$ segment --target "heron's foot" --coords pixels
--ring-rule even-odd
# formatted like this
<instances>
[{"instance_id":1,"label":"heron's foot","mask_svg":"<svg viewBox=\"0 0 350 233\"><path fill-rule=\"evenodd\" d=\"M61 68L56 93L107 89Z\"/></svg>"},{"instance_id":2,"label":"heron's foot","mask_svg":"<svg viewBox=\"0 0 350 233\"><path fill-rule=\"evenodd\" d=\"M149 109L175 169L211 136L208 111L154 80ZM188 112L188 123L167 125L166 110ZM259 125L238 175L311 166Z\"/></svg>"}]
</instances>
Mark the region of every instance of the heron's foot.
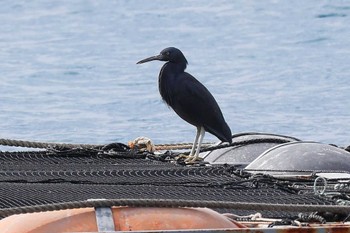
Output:
<instances>
[{"instance_id":1,"label":"heron's foot","mask_svg":"<svg viewBox=\"0 0 350 233\"><path fill-rule=\"evenodd\" d=\"M204 159L198 156L188 155L186 159L184 160L186 164L192 164L203 160Z\"/></svg>"},{"instance_id":2,"label":"heron's foot","mask_svg":"<svg viewBox=\"0 0 350 233\"><path fill-rule=\"evenodd\" d=\"M178 161L181 161L186 164L192 164L203 160L203 158L197 156L197 157L192 155L180 154L174 158Z\"/></svg>"},{"instance_id":3,"label":"heron's foot","mask_svg":"<svg viewBox=\"0 0 350 233\"><path fill-rule=\"evenodd\" d=\"M184 160L188 158L190 156L185 154L184 154L180 154L175 157L176 160Z\"/></svg>"}]
</instances>

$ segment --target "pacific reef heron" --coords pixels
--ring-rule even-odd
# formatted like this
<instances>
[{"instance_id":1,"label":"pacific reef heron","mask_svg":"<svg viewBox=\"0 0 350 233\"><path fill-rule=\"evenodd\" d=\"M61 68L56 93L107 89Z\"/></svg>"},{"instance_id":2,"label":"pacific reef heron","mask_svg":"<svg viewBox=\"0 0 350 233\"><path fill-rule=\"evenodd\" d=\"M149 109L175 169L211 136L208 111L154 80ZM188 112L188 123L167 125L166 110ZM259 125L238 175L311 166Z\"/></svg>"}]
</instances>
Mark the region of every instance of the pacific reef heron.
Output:
<instances>
[{"instance_id":1,"label":"pacific reef heron","mask_svg":"<svg viewBox=\"0 0 350 233\"><path fill-rule=\"evenodd\" d=\"M191 150L190 155L186 162L192 162L197 160L205 132L206 131L214 135L222 141L232 143L232 136L231 131L225 120L221 111L216 101L213 96L206 87L190 74L185 71L188 63L182 52L178 48L170 47L161 51L159 55L153 56L142 60L136 63L139 64L155 60L164 61L166 62L160 70L158 83L159 85L159 91L162 98L182 119L197 127L197 132L194 143ZM197 144L197 149L195 150Z\"/></svg>"}]
</instances>

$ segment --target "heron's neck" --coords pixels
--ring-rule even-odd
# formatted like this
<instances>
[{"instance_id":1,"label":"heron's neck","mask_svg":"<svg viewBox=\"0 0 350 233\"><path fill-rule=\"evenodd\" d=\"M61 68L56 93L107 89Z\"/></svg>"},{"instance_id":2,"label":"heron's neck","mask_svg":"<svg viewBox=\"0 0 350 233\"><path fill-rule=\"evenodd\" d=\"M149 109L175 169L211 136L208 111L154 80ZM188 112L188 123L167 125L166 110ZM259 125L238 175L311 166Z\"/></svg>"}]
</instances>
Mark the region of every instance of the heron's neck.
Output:
<instances>
[{"instance_id":1,"label":"heron's neck","mask_svg":"<svg viewBox=\"0 0 350 233\"><path fill-rule=\"evenodd\" d=\"M160 71L159 76L158 83L159 87L159 91L161 95L163 100L170 106L172 106L172 94L171 94L174 84L179 76L179 74L183 73L186 67L186 63L178 63L168 62L163 65L163 66Z\"/></svg>"},{"instance_id":2,"label":"heron's neck","mask_svg":"<svg viewBox=\"0 0 350 233\"><path fill-rule=\"evenodd\" d=\"M171 82L171 79L175 78L181 73L183 73L186 67L186 63L182 64L170 62L168 62L164 64L160 71L159 76L159 81L160 83L162 79L165 80L165 79L169 81L167 82Z\"/></svg>"}]
</instances>

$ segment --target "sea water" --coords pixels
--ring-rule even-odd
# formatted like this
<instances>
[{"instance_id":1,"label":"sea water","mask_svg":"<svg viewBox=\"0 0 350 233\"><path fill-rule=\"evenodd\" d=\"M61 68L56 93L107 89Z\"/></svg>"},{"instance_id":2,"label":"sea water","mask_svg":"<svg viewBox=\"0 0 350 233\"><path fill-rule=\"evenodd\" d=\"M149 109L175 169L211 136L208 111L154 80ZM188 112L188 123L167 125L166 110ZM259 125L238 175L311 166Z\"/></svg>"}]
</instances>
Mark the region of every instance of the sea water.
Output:
<instances>
[{"instance_id":1,"label":"sea water","mask_svg":"<svg viewBox=\"0 0 350 233\"><path fill-rule=\"evenodd\" d=\"M147 136L157 143L193 142L196 129L182 120L162 102L158 89L158 74L163 63L158 61L136 66L137 61L149 56L158 54L163 48L173 46L182 50L189 62L187 71L201 81L214 95L233 133L250 132L264 132L289 135L304 140L309 140L348 146L350 142L350 1L290 1L276 0L264 1L228 0L168 1L120 0L116 1L74 0L50 1L46 0L22 1L2 0L0 6L0 138L18 139L33 141L72 143L96 143L127 142L139 136ZM217 141L214 136L207 134L204 141Z\"/></svg>"}]
</instances>

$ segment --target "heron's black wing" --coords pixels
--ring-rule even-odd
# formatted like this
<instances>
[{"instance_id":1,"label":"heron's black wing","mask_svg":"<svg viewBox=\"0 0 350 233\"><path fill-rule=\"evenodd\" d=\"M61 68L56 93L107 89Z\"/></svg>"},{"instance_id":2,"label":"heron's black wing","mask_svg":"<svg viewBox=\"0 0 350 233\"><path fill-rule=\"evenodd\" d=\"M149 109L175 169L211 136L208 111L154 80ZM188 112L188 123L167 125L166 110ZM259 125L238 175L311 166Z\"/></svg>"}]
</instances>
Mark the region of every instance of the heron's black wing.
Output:
<instances>
[{"instance_id":1,"label":"heron's black wing","mask_svg":"<svg viewBox=\"0 0 350 233\"><path fill-rule=\"evenodd\" d=\"M182 73L177 77L172 89L172 100L170 105L181 118L193 125L198 126L202 126L209 132L216 136L221 140L231 142L231 133L230 129L225 121L221 111L215 99L205 86L188 73Z\"/></svg>"}]
</instances>

